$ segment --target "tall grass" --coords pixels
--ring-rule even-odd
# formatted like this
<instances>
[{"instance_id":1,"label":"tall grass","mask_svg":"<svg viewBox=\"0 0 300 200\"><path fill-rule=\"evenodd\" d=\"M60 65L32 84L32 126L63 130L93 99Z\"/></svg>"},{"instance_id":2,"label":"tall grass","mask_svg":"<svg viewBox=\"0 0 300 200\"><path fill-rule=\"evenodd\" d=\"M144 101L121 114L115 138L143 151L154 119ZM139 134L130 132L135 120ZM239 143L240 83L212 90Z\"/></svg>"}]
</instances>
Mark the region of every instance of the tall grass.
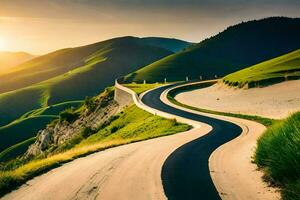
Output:
<instances>
[{"instance_id":1,"label":"tall grass","mask_svg":"<svg viewBox=\"0 0 300 200\"><path fill-rule=\"evenodd\" d=\"M141 84L135 83L132 83L128 84L124 84L124 86L129 88L135 92L139 95L144 92L151 89L164 85L164 84L159 83L155 83Z\"/></svg>"},{"instance_id":2,"label":"tall grass","mask_svg":"<svg viewBox=\"0 0 300 200\"><path fill-rule=\"evenodd\" d=\"M300 199L300 112L297 112L286 119L276 123L267 129L265 133L260 137L257 143L257 148L255 154L255 161L257 165L263 168L266 173L266 177L272 182L281 186L282 188L282 197L287 200L294 199Z\"/></svg>"}]
</instances>

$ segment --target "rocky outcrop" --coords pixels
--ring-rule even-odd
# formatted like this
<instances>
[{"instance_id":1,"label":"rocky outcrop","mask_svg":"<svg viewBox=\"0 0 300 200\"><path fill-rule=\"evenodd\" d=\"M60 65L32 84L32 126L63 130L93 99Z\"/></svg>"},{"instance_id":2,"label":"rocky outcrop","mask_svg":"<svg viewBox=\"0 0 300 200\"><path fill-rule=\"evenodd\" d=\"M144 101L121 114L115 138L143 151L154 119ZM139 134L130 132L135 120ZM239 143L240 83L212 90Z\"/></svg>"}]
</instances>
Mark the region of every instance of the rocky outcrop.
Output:
<instances>
[{"instance_id":1,"label":"rocky outcrop","mask_svg":"<svg viewBox=\"0 0 300 200\"><path fill-rule=\"evenodd\" d=\"M24 158L29 158L37 156L42 154L48 151L53 147L57 147L64 143L73 138L77 135L82 133L85 128L87 128L90 130L96 130L102 124L106 122L114 115L120 110L120 108L117 102L113 100L113 96L112 92L105 92L96 98L91 100L80 108L80 114L78 118L74 121L70 122L63 120L59 120L48 125L44 130L40 130L37 135L37 138L34 144L30 146L25 154Z\"/></svg>"}]
</instances>

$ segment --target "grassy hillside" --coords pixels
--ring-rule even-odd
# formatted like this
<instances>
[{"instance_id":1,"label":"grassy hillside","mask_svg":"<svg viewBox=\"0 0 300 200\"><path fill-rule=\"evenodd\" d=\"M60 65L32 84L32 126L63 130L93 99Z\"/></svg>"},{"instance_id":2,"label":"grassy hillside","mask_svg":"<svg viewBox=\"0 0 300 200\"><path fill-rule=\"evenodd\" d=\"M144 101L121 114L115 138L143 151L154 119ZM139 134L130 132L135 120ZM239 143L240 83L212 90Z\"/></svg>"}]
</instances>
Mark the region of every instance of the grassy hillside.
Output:
<instances>
[{"instance_id":1,"label":"grassy hillside","mask_svg":"<svg viewBox=\"0 0 300 200\"><path fill-rule=\"evenodd\" d=\"M0 74L4 72L6 70L8 70L15 66L27 61L34 58L36 56L23 52L0 52Z\"/></svg>"},{"instance_id":2,"label":"grassy hillside","mask_svg":"<svg viewBox=\"0 0 300 200\"><path fill-rule=\"evenodd\" d=\"M110 40L95 44L77 48L61 50L35 59L17 67L11 72L10 76L16 75L12 80L19 84L18 74L22 74L22 80L39 81L39 79L54 75L56 76L41 82L36 83L27 87L0 94L0 151L34 136L41 129L54 118L56 118L61 111L72 106L77 107L86 96L92 96L96 95L106 87L113 84L115 78L129 73L165 56L169 55L174 52L159 47L155 44L151 45L151 41L143 42L144 39L129 37L124 37ZM182 46L182 40L178 43ZM158 39L161 40L169 40L167 39ZM171 44L174 45L173 39ZM43 73L46 71L51 73ZM65 73L55 75L62 72Z\"/></svg>"},{"instance_id":3,"label":"grassy hillside","mask_svg":"<svg viewBox=\"0 0 300 200\"><path fill-rule=\"evenodd\" d=\"M171 51L161 48L153 46L141 44L141 39L129 37L115 39L103 42L99 50L99 44L94 44L97 46L80 47L70 58L74 62L75 57L80 58L83 56L79 52L83 51L82 48L88 48L89 56L85 51L83 55L85 56L80 65L74 65L72 70L71 63L67 59L71 56L66 56L63 52L68 51L67 55L71 54L68 49L53 53L63 55L56 58L52 58L53 54L32 60L36 65L20 70L26 74L25 71L32 70L37 70L34 74L34 78L29 81L40 79L43 77L36 68L50 69L56 73L68 70L66 72L47 80L24 88L1 94L0 97L0 125L4 125L18 118L26 112L50 105L70 101L83 99L87 96L93 96L97 94L106 87L113 84L115 78L129 73L138 69L143 66L172 53ZM42 64L38 64L41 60L44 61L47 56L51 64L56 63L58 67L52 67ZM58 65L66 59L68 67ZM11 79L18 82L18 78ZM16 73L20 73L18 70ZM29 75L26 79L30 77Z\"/></svg>"},{"instance_id":4,"label":"grassy hillside","mask_svg":"<svg viewBox=\"0 0 300 200\"><path fill-rule=\"evenodd\" d=\"M126 79L130 82L134 81L137 82L145 80L155 82L157 81L162 82L165 77L169 81L185 80L186 75L194 79L198 79L200 75L207 79L214 77L214 75L223 76L261 62L290 52L300 48L300 18L290 19L292 18L274 17L265 19L246 22L229 27L224 31L185 50L169 56L153 63L129 75Z\"/></svg>"},{"instance_id":5,"label":"grassy hillside","mask_svg":"<svg viewBox=\"0 0 300 200\"><path fill-rule=\"evenodd\" d=\"M0 127L0 136L1 140L0 145L0 152L2 151L9 147L13 146L17 144L22 143L22 149L24 146L23 141L36 136L37 132L42 129L46 127L46 125L54 119L58 118L59 113L68 108L73 107L75 108L82 104L83 101L69 101L71 102L66 102L34 110L30 111L26 113L16 120L7 125ZM10 149L15 151L15 147L21 147L18 145ZM1 153L0 154L0 163L2 159Z\"/></svg>"},{"instance_id":6,"label":"grassy hillside","mask_svg":"<svg viewBox=\"0 0 300 200\"><path fill-rule=\"evenodd\" d=\"M142 110L133 105L127 108L121 113L114 117L111 122L99 128L97 132L93 134L82 133L82 135L77 136L76 144L72 144L73 148L69 149L65 149L61 152L54 153L44 157L34 159L28 163L24 163L20 159L7 165L0 166L0 196L37 175L55 167L79 157L105 149L117 146L134 142L172 134L185 131L191 128L189 125L178 123L174 120L166 119L153 115Z\"/></svg>"},{"instance_id":7,"label":"grassy hillside","mask_svg":"<svg viewBox=\"0 0 300 200\"><path fill-rule=\"evenodd\" d=\"M124 37L122 38L116 38L85 46L60 50L41 56L12 68L4 73L0 74L0 93L2 93L18 89L52 78L83 66L93 57L105 52L114 51L118 51L119 53L125 53L124 56L126 56L126 47L129 51L133 48L151 47L152 53L146 56L146 59L156 54L157 58L161 58L174 52L186 47L189 43L179 40L164 38L146 38ZM141 64L148 64L152 62L145 62ZM137 60L134 64L139 64ZM129 60L134 58L128 57ZM123 52L120 51L122 47Z\"/></svg>"},{"instance_id":8,"label":"grassy hillside","mask_svg":"<svg viewBox=\"0 0 300 200\"><path fill-rule=\"evenodd\" d=\"M286 119L276 123L267 129L267 131L262 135L258 141L255 156L255 162L261 167L265 169L266 175L266 179L282 187L282 195L283 199L288 200L293 200L300 199L300 131L300 112L297 112Z\"/></svg>"},{"instance_id":9,"label":"grassy hillside","mask_svg":"<svg viewBox=\"0 0 300 200\"><path fill-rule=\"evenodd\" d=\"M243 87L245 86L252 87L259 86L281 81L293 79L300 79L300 49L297 50L290 53L258 64L231 74L224 77L223 82L231 86Z\"/></svg>"}]
</instances>

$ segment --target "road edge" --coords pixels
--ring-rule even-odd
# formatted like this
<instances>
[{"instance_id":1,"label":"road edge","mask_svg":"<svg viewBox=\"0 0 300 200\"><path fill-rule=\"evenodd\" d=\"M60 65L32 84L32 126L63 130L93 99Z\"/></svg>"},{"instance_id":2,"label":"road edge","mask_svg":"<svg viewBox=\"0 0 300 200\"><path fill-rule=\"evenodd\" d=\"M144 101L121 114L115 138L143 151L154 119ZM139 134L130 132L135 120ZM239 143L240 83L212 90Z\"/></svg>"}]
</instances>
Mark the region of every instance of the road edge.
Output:
<instances>
[{"instance_id":1,"label":"road edge","mask_svg":"<svg viewBox=\"0 0 300 200\"><path fill-rule=\"evenodd\" d=\"M222 145L212 153L209 159L209 164L210 174L217 189L222 199L228 200L237 199L265 199L267 200L280 199L280 194L276 188L269 187L266 182L262 181L263 172L257 170L257 166L251 161L251 157L255 149L257 140L261 135L266 127L259 123L253 121L237 118L205 113L178 106L168 100L167 95L173 89L196 83L187 83L169 88L162 93L160 97L161 100L168 105L182 110L215 118L233 123L241 127L243 131L241 135L234 139Z\"/></svg>"}]
</instances>

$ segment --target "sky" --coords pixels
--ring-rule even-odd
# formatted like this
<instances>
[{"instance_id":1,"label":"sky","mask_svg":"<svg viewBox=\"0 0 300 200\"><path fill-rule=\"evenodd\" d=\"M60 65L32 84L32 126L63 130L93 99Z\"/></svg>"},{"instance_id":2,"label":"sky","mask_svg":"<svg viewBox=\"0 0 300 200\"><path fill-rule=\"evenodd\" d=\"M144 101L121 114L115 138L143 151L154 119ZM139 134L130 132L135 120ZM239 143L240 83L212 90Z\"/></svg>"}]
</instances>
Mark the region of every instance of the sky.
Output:
<instances>
[{"instance_id":1,"label":"sky","mask_svg":"<svg viewBox=\"0 0 300 200\"><path fill-rule=\"evenodd\" d=\"M139 37L156 36L175 38L181 39L193 42L198 42L223 30L228 26L245 21L272 16L279 16L300 17L300 0L294 0L179 0L0 0L0 51L24 51L38 55L44 54L62 48L79 46L105 40L106 39L130 35Z\"/></svg>"}]
</instances>

